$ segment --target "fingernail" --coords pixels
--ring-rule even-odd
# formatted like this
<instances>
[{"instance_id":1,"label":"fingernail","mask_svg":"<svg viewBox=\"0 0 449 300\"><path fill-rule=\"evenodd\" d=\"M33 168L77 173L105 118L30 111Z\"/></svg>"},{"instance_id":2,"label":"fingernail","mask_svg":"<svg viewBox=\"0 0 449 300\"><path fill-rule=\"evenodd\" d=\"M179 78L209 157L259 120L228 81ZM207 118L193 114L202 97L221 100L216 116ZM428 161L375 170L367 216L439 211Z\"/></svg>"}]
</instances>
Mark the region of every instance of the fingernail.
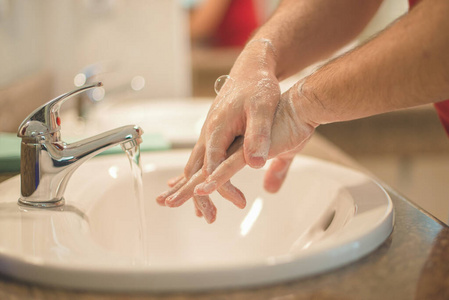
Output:
<instances>
[{"instance_id":1,"label":"fingernail","mask_svg":"<svg viewBox=\"0 0 449 300\"><path fill-rule=\"evenodd\" d=\"M268 139L262 139L257 141L259 142L251 145L248 145L247 149L245 149L246 157L249 161L247 161L248 165L253 168L260 168L264 166L268 157L269 149L270 149L271 141Z\"/></svg>"},{"instance_id":2,"label":"fingernail","mask_svg":"<svg viewBox=\"0 0 449 300\"><path fill-rule=\"evenodd\" d=\"M203 215L201 211L197 208L196 207L195 212L196 216L199 217L203 217Z\"/></svg>"},{"instance_id":3,"label":"fingernail","mask_svg":"<svg viewBox=\"0 0 449 300\"><path fill-rule=\"evenodd\" d=\"M213 215L206 215L204 216L206 221L209 224L213 224L211 223L215 222L216 218L216 214L211 214Z\"/></svg>"},{"instance_id":4,"label":"fingernail","mask_svg":"<svg viewBox=\"0 0 449 300\"><path fill-rule=\"evenodd\" d=\"M209 194L213 192L217 187L217 183L216 181L213 181L209 182L205 182L200 184L196 186L195 191L195 193L202 194Z\"/></svg>"},{"instance_id":5,"label":"fingernail","mask_svg":"<svg viewBox=\"0 0 449 300\"><path fill-rule=\"evenodd\" d=\"M178 195L178 193L176 193L170 196L165 199L165 205L169 207L174 207L176 205L175 200L177 199L175 199Z\"/></svg>"},{"instance_id":6,"label":"fingernail","mask_svg":"<svg viewBox=\"0 0 449 300\"><path fill-rule=\"evenodd\" d=\"M165 197L162 195L161 195L157 197L156 200L157 203L162 206L165 206L165 199L164 201Z\"/></svg>"},{"instance_id":7,"label":"fingernail","mask_svg":"<svg viewBox=\"0 0 449 300\"><path fill-rule=\"evenodd\" d=\"M266 162L266 157L264 156L251 156L251 167L256 168L260 168L264 166Z\"/></svg>"},{"instance_id":8,"label":"fingernail","mask_svg":"<svg viewBox=\"0 0 449 300\"><path fill-rule=\"evenodd\" d=\"M237 207L240 207L238 208L242 209L246 207L246 199L244 195L241 191L236 191L236 194L238 198L239 202L236 203Z\"/></svg>"}]
</instances>

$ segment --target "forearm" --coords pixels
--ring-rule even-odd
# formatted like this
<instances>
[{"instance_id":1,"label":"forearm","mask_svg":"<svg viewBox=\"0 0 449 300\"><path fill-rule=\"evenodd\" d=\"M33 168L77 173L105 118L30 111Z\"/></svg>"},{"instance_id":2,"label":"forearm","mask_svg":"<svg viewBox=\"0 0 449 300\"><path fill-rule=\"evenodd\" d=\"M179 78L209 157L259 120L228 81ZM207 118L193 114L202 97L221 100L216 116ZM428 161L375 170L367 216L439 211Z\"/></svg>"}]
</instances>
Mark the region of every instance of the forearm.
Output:
<instances>
[{"instance_id":1,"label":"forearm","mask_svg":"<svg viewBox=\"0 0 449 300\"><path fill-rule=\"evenodd\" d=\"M355 119L398 109L444 100L449 97L449 36L446 31L449 26L449 2L445 0L424 0L408 14L369 42L351 52L329 63L307 78L301 88L303 94L307 100L302 100L301 107L310 117L313 121L319 124Z\"/></svg>"},{"instance_id":2,"label":"forearm","mask_svg":"<svg viewBox=\"0 0 449 300\"><path fill-rule=\"evenodd\" d=\"M265 39L269 40L275 50L276 74L279 80L285 79L307 66L313 63L328 57L334 52L352 40L366 25L377 10L382 0L340 0L336 1L322 0L284 0L269 21L257 31L252 40Z\"/></svg>"}]
</instances>

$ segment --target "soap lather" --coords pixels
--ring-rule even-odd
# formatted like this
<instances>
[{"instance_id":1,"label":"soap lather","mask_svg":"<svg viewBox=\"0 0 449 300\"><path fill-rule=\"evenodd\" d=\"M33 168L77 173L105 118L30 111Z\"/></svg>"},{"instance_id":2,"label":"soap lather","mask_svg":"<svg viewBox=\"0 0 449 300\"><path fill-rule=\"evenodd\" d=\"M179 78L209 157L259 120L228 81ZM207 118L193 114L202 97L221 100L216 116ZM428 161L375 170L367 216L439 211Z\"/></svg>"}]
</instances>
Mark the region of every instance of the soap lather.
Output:
<instances>
[{"instance_id":1,"label":"soap lather","mask_svg":"<svg viewBox=\"0 0 449 300\"><path fill-rule=\"evenodd\" d=\"M36 207L56 207L64 204L64 191L73 172L84 162L98 154L112 147L120 144L124 150L128 150L141 143L142 129L134 125L123 126L80 141L68 144L62 141L60 132L61 124L59 113L61 105L72 96L92 88L102 86L102 82L86 85L57 97L34 110L22 123L19 127L17 136L22 138L21 147L21 196L18 204Z\"/></svg>"}]
</instances>

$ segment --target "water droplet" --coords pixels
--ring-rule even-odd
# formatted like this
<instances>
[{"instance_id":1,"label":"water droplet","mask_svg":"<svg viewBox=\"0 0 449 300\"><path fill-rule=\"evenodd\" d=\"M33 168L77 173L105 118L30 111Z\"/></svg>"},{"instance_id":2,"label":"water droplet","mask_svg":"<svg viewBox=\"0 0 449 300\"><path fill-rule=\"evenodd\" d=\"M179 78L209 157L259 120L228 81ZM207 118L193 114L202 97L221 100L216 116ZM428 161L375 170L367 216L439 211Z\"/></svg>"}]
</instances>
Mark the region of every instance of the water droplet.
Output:
<instances>
[{"instance_id":1,"label":"water droplet","mask_svg":"<svg viewBox=\"0 0 449 300\"><path fill-rule=\"evenodd\" d=\"M222 95L225 96L227 95L233 90L234 86L234 80L228 75L223 75L219 77L218 77L216 81L215 80L214 88L217 95L221 92Z\"/></svg>"}]
</instances>

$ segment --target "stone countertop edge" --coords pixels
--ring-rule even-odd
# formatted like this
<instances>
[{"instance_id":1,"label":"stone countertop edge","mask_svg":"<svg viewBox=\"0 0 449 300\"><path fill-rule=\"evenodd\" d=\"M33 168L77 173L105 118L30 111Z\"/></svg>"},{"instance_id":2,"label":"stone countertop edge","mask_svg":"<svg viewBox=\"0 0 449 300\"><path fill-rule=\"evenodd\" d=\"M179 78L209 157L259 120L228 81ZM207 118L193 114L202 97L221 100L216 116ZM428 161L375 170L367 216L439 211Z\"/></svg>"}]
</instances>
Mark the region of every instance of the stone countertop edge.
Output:
<instances>
[{"instance_id":1,"label":"stone countertop edge","mask_svg":"<svg viewBox=\"0 0 449 300\"><path fill-rule=\"evenodd\" d=\"M392 233L380 247L360 260L329 272L296 280L259 287L235 290L223 290L194 293L159 294L87 292L59 289L26 283L0 275L0 300L16 299L61 299L86 300L99 299L130 300L157 299L174 300L207 299L258 300L262 299L281 300L304 299L365 299L449 299L449 227L410 202L391 188L384 186L392 199L395 211L395 225ZM301 153L340 164L369 174L369 172L328 141L316 134ZM0 182L16 174L0 174Z\"/></svg>"}]
</instances>

